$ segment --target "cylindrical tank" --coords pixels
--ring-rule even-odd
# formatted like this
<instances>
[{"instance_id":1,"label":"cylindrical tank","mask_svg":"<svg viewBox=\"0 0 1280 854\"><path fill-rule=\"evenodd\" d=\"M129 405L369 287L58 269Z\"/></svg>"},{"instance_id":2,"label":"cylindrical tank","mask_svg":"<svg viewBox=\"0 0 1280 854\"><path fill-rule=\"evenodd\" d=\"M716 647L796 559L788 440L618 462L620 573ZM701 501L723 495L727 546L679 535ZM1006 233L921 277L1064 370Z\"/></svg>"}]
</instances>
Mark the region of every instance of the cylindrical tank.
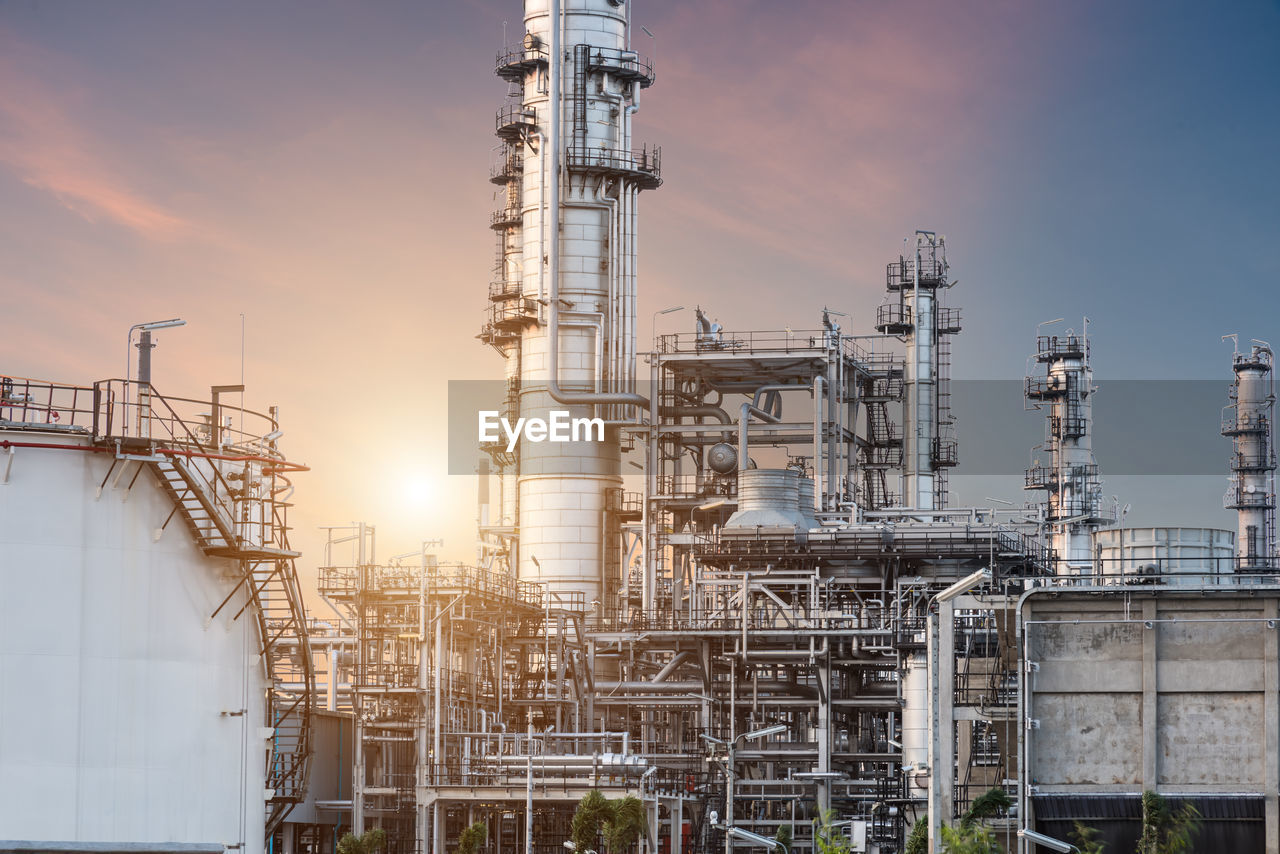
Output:
<instances>
[{"instance_id":1,"label":"cylindrical tank","mask_svg":"<svg viewBox=\"0 0 1280 854\"><path fill-rule=\"evenodd\" d=\"M115 460L112 453L92 452L83 433L6 430L0 425L0 440L70 445L76 449L11 448L8 482L0 490L0 786L0 838L111 843L237 843L250 854L263 850L265 683L255 620L249 610L233 621L241 601L209 618L238 583L235 563L203 555L179 517L164 525L174 507L141 462Z\"/></svg>"},{"instance_id":2,"label":"cylindrical tank","mask_svg":"<svg viewBox=\"0 0 1280 854\"><path fill-rule=\"evenodd\" d=\"M799 474L790 469L749 469L738 474L738 510L727 521L724 530L761 527L772 528L794 528L806 530L810 527L809 521L799 510Z\"/></svg>"},{"instance_id":3,"label":"cylindrical tank","mask_svg":"<svg viewBox=\"0 0 1280 854\"><path fill-rule=\"evenodd\" d=\"M1099 530L1093 533L1094 562L1103 583L1133 583L1158 577L1161 583L1190 585L1226 583L1233 570L1233 559L1235 548L1235 533L1228 530L1205 528L1171 527L1117 528Z\"/></svg>"},{"instance_id":4,"label":"cylindrical tank","mask_svg":"<svg viewBox=\"0 0 1280 854\"><path fill-rule=\"evenodd\" d=\"M815 517L816 486L813 478L800 476L798 480L798 512L804 517L809 528L817 527L818 523Z\"/></svg>"},{"instance_id":5,"label":"cylindrical tank","mask_svg":"<svg viewBox=\"0 0 1280 854\"><path fill-rule=\"evenodd\" d=\"M901 675L903 707L900 739L902 746L902 765L921 768L927 765L929 749L929 720L927 655L921 651L910 656ZM915 797L923 795L927 788L927 773L908 772L908 795Z\"/></svg>"}]
</instances>

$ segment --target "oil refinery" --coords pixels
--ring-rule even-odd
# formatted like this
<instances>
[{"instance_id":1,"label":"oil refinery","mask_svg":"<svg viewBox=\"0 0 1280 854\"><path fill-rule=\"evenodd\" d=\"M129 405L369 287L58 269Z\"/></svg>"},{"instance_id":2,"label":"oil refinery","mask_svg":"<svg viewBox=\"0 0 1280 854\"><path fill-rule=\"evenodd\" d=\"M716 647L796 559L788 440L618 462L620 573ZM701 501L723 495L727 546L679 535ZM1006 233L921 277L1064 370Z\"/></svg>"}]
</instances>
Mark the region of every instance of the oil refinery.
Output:
<instances>
[{"instance_id":1,"label":"oil refinery","mask_svg":"<svg viewBox=\"0 0 1280 854\"><path fill-rule=\"evenodd\" d=\"M611 854L711 854L769 850L817 854L834 833L854 852L945 851L943 835L994 789L1007 796L977 820L1004 852L1077 851L1076 823L1097 829L1112 851L1131 851L1142 830L1145 791L1199 812L1197 851L1280 851L1280 569L1277 565L1273 349L1244 330L1221 360L1221 473L1238 527L1124 526L1122 509L1104 493L1095 430L1094 336L1118 334L1119 317L1017 331L1028 352L1022 407L993 417L1043 421L1043 442L1006 452L1032 455L1020 493L991 508L958 505L950 481L966 450L952 361L965 295L942 231L904 225L901 245L885 247L881 297L844 313L800 302L777 328L735 329L699 306L684 331L646 335L639 309L642 207L664 185L662 149L633 133L643 100L662 98L655 63L634 47L631 0L525 0L522 27L493 63L508 97L495 111L493 277L473 298L483 315L474 348L503 380L496 408L476 412L477 531L428 532L478 543L470 565L439 558L439 542L393 558L379 554L376 519L327 527L323 554L302 554L290 544L290 511L324 475L285 456L281 416L228 405L245 386L213 386L207 396L173 397L151 385L151 333L183 321L146 322L129 331L137 375L70 383L3 375L0 411L0 851L334 854L343 835L382 829L388 854L453 854L467 829L483 823L482 854L596 854L574 816L591 793L639 802L643 827Z\"/></svg>"}]
</instances>

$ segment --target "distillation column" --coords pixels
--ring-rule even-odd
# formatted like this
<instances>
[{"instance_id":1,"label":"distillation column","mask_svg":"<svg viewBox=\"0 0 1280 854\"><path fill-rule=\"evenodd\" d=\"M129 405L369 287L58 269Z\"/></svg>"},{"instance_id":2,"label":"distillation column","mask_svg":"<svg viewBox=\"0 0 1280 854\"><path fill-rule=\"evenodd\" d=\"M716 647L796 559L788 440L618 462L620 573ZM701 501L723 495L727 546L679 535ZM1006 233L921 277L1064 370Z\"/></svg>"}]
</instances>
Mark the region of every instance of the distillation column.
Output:
<instances>
[{"instance_id":1,"label":"distillation column","mask_svg":"<svg viewBox=\"0 0 1280 854\"><path fill-rule=\"evenodd\" d=\"M1045 520L1050 532L1050 542L1062 569L1071 574L1086 574L1093 569L1092 534L1097 528L1115 520L1102 511L1102 486L1092 448L1092 383L1086 317L1083 336L1068 330L1064 336L1037 336L1036 362L1045 366L1045 374L1026 377L1025 396L1037 409L1047 405L1046 436L1042 449L1048 458L1047 462L1040 460L1026 471L1025 489L1045 491Z\"/></svg>"},{"instance_id":2,"label":"distillation column","mask_svg":"<svg viewBox=\"0 0 1280 854\"><path fill-rule=\"evenodd\" d=\"M906 345L904 381L903 506L915 510L943 509L947 495L945 468L956 465L956 449L949 403L949 343L942 337L959 331L958 311L940 308L939 291L950 287L944 237L928 231L917 231L907 242L906 252L887 267L887 285L889 292L897 292L899 300L892 323L879 324L902 334Z\"/></svg>"},{"instance_id":3,"label":"distillation column","mask_svg":"<svg viewBox=\"0 0 1280 854\"><path fill-rule=\"evenodd\" d=\"M497 132L520 157L519 226L509 230L522 244L500 248L502 273L513 283L481 337L506 333L503 345L517 417L549 419L551 411L567 411L573 419L599 417L611 424L634 419L632 406L623 403L635 394L636 306L636 216L638 191L659 186L657 150L632 151L631 122L642 89L653 83L652 67L629 49L629 5L613 0L525 0L524 40L499 55L497 73L513 85L513 101L499 111ZM606 603L614 583L619 545L605 537L607 495L621 486L619 432L612 425L601 441L555 442L521 440L515 464L515 507L508 500L510 483L504 483L504 516L512 509L519 529L518 577L544 583L552 596L568 604Z\"/></svg>"},{"instance_id":4,"label":"distillation column","mask_svg":"<svg viewBox=\"0 0 1280 854\"><path fill-rule=\"evenodd\" d=\"M1222 433L1233 439L1231 485L1225 497L1224 506L1236 511L1238 520L1237 553L1237 569L1248 570L1274 567L1275 560L1275 513L1276 503L1274 483L1276 464L1273 430L1274 395L1273 354L1268 344L1256 340L1248 354L1236 352L1233 358L1234 383L1231 390L1232 403L1224 413Z\"/></svg>"}]
</instances>

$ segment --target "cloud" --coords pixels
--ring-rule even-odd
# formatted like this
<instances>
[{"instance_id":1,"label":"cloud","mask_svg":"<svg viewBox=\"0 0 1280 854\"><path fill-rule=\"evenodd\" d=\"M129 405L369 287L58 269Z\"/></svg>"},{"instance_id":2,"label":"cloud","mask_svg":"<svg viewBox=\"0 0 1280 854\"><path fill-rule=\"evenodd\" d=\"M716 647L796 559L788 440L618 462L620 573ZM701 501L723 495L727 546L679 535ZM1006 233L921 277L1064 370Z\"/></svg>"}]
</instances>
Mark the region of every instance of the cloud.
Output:
<instances>
[{"instance_id":1,"label":"cloud","mask_svg":"<svg viewBox=\"0 0 1280 854\"><path fill-rule=\"evenodd\" d=\"M131 187L95 145L91 135L74 119L76 95L60 92L41 80L40 67L46 65L45 57L0 28L0 161L25 184L51 194L65 207L92 222L107 221L123 227L149 240L170 241L189 235L194 230L188 221Z\"/></svg>"}]
</instances>

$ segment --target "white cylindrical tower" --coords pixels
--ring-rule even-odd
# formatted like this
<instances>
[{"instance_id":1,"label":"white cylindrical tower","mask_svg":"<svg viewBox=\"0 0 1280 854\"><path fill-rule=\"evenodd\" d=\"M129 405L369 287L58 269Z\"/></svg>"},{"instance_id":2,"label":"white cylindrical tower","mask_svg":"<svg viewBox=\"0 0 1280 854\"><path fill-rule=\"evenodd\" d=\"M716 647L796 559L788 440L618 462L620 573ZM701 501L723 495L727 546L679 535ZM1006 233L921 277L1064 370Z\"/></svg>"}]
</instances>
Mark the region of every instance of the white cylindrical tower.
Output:
<instances>
[{"instance_id":1,"label":"white cylindrical tower","mask_svg":"<svg viewBox=\"0 0 1280 854\"><path fill-rule=\"evenodd\" d=\"M1092 448L1092 383L1086 318L1084 335L1078 335L1069 330L1064 336L1038 336L1036 361L1045 366L1045 375L1026 377L1025 396L1035 407L1047 406L1046 437L1041 449L1048 459L1040 459L1026 471L1025 489L1045 491L1045 520L1060 569L1072 574L1086 574L1093 569L1092 533L1113 520L1102 508L1102 486Z\"/></svg>"},{"instance_id":2,"label":"white cylindrical tower","mask_svg":"<svg viewBox=\"0 0 1280 854\"><path fill-rule=\"evenodd\" d=\"M1276 464L1273 430L1274 390L1272 350L1263 342L1254 342L1249 354L1236 352L1232 361L1235 380L1231 390L1232 403L1224 413L1222 433L1233 440L1231 485L1223 501L1226 508L1236 510L1238 521L1236 550L1238 568L1244 571L1275 567L1275 515L1276 503L1274 483Z\"/></svg>"},{"instance_id":3,"label":"white cylindrical tower","mask_svg":"<svg viewBox=\"0 0 1280 854\"><path fill-rule=\"evenodd\" d=\"M482 337L504 353L518 417L547 419L553 410L567 411L572 419L598 417L610 423L603 441L553 442L522 441L504 476L504 517L509 477L515 477L514 513L519 532L517 564L519 577L546 583L549 593L565 602L606 603L619 579L619 543L608 541L607 495L621 486L617 421L634 420L632 407L619 404L636 390L636 211L639 190L659 186L657 150L635 149L630 128L641 90L654 82L651 64L629 49L629 5L621 0L526 0L524 39L499 56L497 73L519 89L519 98L499 112L498 134L504 141L503 163L518 153L521 166L517 185L521 216L502 218L499 268L505 278Z\"/></svg>"},{"instance_id":4,"label":"white cylindrical tower","mask_svg":"<svg viewBox=\"0 0 1280 854\"><path fill-rule=\"evenodd\" d=\"M0 778L0 838L97 843L224 843L252 853L263 851L267 689L257 625L249 611L234 620L241 601L210 619L241 579L237 561L205 555L181 522L162 527L175 508L142 462L121 460L96 446L85 430L8 430L0 420L0 437L8 462L7 482L0 490Z\"/></svg>"},{"instance_id":5,"label":"white cylindrical tower","mask_svg":"<svg viewBox=\"0 0 1280 854\"><path fill-rule=\"evenodd\" d=\"M949 336L959 331L959 311L941 308L939 291L950 287L944 237L928 231L918 231L907 242L906 252L887 266L887 290L897 293L898 304L881 306L876 327L883 332L902 335L905 341L903 417L903 507L928 511L947 506L947 469L956 464L957 458L950 402L949 369L950 353Z\"/></svg>"}]
</instances>

